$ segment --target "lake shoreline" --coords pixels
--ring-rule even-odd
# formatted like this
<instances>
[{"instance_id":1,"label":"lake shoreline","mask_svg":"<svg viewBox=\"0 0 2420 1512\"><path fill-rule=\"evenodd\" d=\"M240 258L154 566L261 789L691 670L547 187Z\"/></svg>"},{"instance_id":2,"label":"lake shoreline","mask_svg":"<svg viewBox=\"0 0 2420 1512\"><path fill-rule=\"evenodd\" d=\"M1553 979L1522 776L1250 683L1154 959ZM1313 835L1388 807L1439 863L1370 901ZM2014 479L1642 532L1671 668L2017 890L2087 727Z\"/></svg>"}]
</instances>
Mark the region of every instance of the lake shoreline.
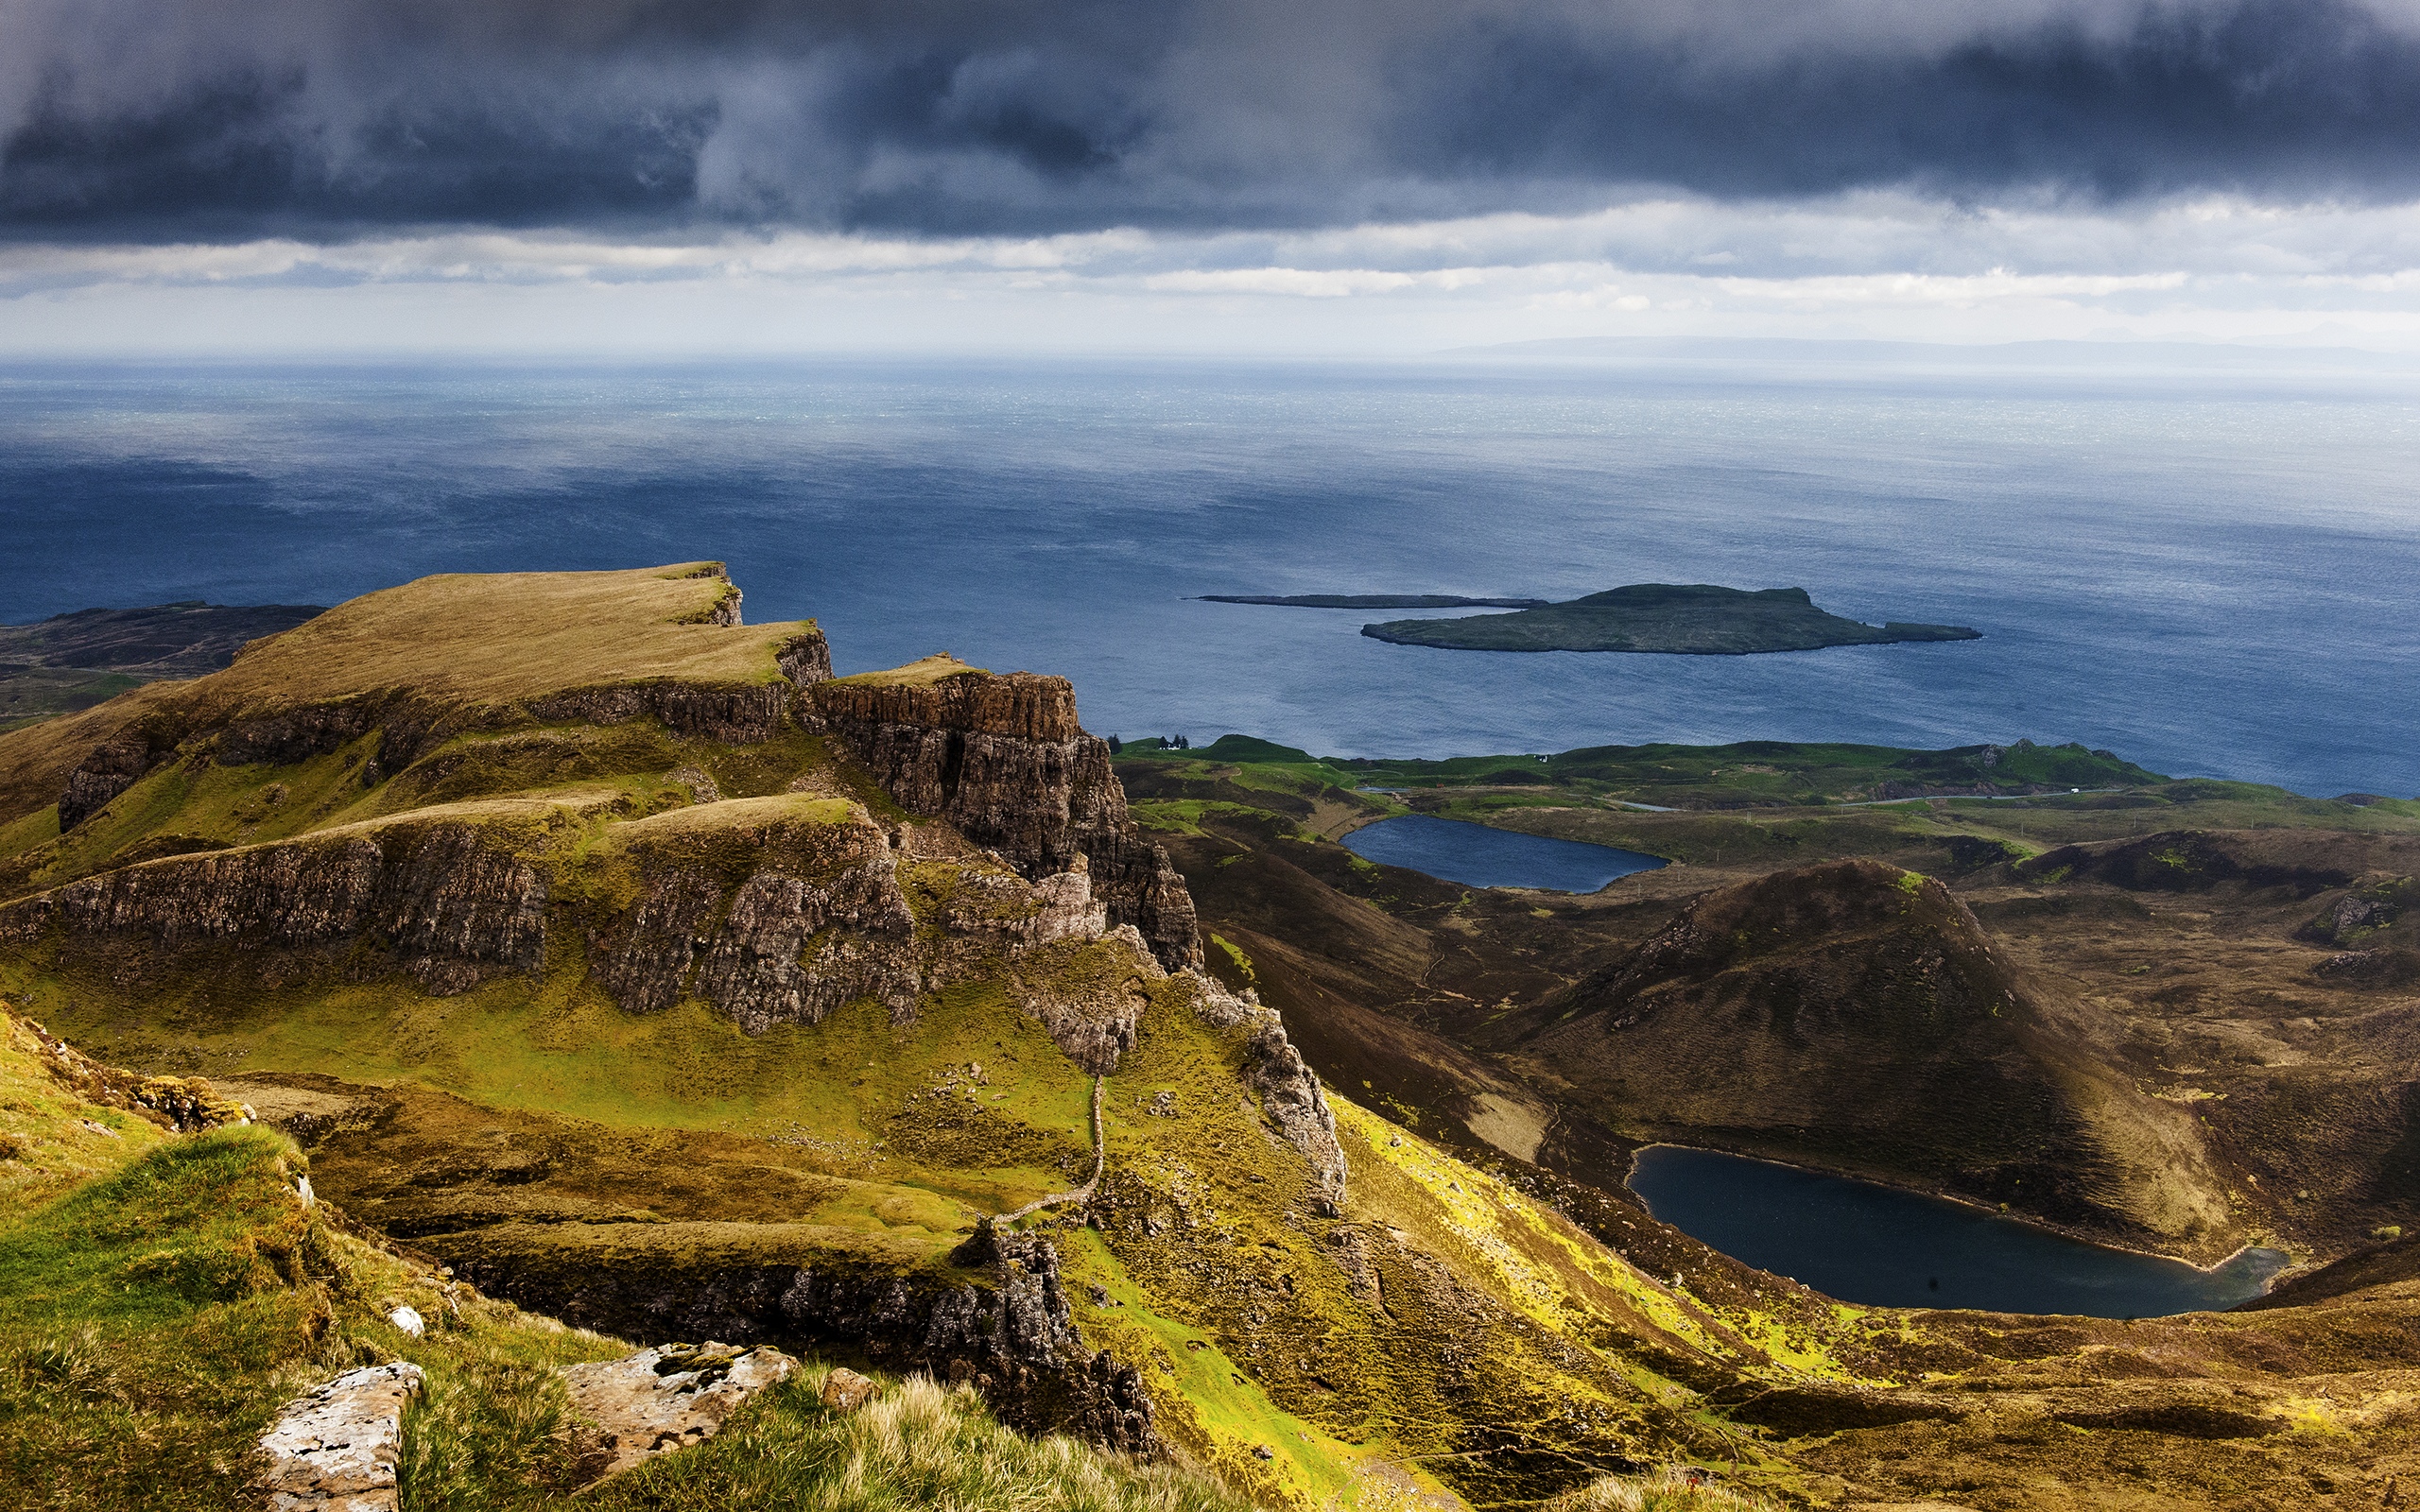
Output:
<instances>
[{"instance_id":1,"label":"lake shoreline","mask_svg":"<svg viewBox=\"0 0 2420 1512\"><path fill-rule=\"evenodd\" d=\"M1707 1145L1690 1145L1668 1139L1639 1143L1629 1152L1633 1165L1620 1185L1644 1204L1647 1199L1629 1184L1636 1171L1636 1157L1652 1149L1668 1149L1723 1156L1806 1175L1855 1181L1955 1205L1989 1217L2005 1219L2101 1250L2181 1264L2204 1276L2212 1276L2254 1250L2272 1249L2288 1256L2289 1263L2264 1282L2258 1295L2265 1295L2286 1278L2312 1269L2324 1262L2295 1259L2291 1252L2252 1241L2204 1265L2186 1256L2115 1243L2093 1232L1986 1204L1951 1193L1928 1190L1901 1182L1836 1168L1781 1160Z\"/></svg>"},{"instance_id":2,"label":"lake shoreline","mask_svg":"<svg viewBox=\"0 0 2420 1512\"><path fill-rule=\"evenodd\" d=\"M1668 868L1668 859L1626 848L1550 836L1464 819L1415 812L1388 816L1340 833L1337 841L1366 863L1405 868L1450 885L1493 890L1544 892L1570 898L1593 898L1624 878ZM1388 832L1370 849L1370 836L1380 831Z\"/></svg>"}]
</instances>

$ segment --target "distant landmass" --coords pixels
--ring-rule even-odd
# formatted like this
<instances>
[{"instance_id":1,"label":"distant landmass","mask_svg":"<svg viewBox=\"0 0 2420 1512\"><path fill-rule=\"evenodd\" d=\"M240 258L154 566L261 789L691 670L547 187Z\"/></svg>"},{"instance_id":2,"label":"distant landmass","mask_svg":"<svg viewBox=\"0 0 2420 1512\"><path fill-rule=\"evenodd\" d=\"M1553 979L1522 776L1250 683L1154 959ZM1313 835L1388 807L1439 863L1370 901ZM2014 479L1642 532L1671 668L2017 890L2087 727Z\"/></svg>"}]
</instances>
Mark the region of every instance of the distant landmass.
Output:
<instances>
[{"instance_id":1,"label":"distant landmass","mask_svg":"<svg viewBox=\"0 0 2420 1512\"><path fill-rule=\"evenodd\" d=\"M1893 622L1878 627L1828 613L1814 605L1801 587L1749 591L1713 585L1640 584L1506 614L1379 623L1364 626L1361 634L1393 644L1493 651L1601 651L1704 655L1738 655L1845 645L1979 639L1979 631L1962 627Z\"/></svg>"},{"instance_id":2,"label":"distant landmass","mask_svg":"<svg viewBox=\"0 0 2420 1512\"><path fill-rule=\"evenodd\" d=\"M199 677L229 665L249 641L288 629L324 611L318 606L222 606L188 601L147 608L85 610L22 626L0 626L0 730L91 707L146 682Z\"/></svg>"},{"instance_id":3,"label":"distant landmass","mask_svg":"<svg viewBox=\"0 0 2420 1512\"><path fill-rule=\"evenodd\" d=\"M1551 601L1537 598L1471 597L1440 594L1355 595L1319 594L1287 595L1200 595L1200 601L1236 604L1358 610L1401 609L1438 609L1484 607L1514 609L1547 608Z\"/></svg>"}]
</instances>

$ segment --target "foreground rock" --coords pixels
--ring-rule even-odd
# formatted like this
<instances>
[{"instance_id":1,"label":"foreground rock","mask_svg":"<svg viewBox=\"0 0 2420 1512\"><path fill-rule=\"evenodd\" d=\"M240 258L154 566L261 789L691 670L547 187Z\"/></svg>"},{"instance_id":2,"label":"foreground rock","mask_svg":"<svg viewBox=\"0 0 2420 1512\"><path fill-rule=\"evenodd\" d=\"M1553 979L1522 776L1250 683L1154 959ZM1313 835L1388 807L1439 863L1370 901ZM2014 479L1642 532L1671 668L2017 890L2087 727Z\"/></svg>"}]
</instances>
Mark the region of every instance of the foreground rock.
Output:
<instances>
[{"instance_id":1,"label":"foreground rock","mask_svg":"<svg viewBox=\"0 0 2420 1512\"><path fill-rule=\"evenodd\" d=\"M351 1370L287 1404L259 1443L268 1464L257 1483L273 1512L393 1512L398 1507L397 1463L401 1447L401 1417L404 1405L423 1388L424 1375L417 1366L400 1362Z\"/></svg>"},{"instance_id":2,"label":"foreground rock","mask_svg":"<svg viewBox=\"0 0 2420 1512\"><path fill-rule=\"evenodd\" d=\"M581 1439L583 1481L592 1483L661 1454L711 1439L733 1412L761 1391L785 1380L798 1366L795 1358L770 1348L741 1348L712 1342L700 1345L674 1344L648 1349L617 1361L578 1365L562 1368L574 1414L591 1425Z\"/></svg>"},{"instance_id":3,"label":"foreground rock","mask_svg":"<svg viewBox=\"0 0 2420 1512\"><path fill-rule=\"evenodd\" d=\"M853 1413L874 1400L880 1394L881 1386L871 1379L845 1367L835 1367L828 1374L819 1395L821 1404L830 1409L844 1413Z\"/></svg>"}]
</instances>

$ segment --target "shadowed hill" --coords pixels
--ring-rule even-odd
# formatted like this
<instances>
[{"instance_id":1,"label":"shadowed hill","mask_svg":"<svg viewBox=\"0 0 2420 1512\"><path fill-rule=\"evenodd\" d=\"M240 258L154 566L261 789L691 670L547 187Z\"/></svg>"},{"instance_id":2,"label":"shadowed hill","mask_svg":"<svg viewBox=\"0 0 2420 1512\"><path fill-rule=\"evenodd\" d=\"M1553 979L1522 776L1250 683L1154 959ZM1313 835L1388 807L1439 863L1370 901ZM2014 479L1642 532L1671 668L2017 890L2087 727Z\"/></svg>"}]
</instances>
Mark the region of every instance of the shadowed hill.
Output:
<instances>
[{"instance_id":1,"label":"shadowed hill","mask_svg":"<svg viewBox=\"0 0 2420 1512\"><path fill-rule=\"evenodd\" d=\"M1777 872L1702 896L1627 959L1488 1032L1487 1038L1561 1091L1560 1102L1634 1139L1676 1138L1921 1182L1982 1201L2025 1200L2031 1211L2068 1224L2190 1243L2210 1237L2228 1218L2223 1199L2177 1116L2091 1067L2080 1052L2099 1029L2073 1006L2056 1005L1997 954L1970 912L1935 881L1867 860Z\"/></svg>"}]
</instances>

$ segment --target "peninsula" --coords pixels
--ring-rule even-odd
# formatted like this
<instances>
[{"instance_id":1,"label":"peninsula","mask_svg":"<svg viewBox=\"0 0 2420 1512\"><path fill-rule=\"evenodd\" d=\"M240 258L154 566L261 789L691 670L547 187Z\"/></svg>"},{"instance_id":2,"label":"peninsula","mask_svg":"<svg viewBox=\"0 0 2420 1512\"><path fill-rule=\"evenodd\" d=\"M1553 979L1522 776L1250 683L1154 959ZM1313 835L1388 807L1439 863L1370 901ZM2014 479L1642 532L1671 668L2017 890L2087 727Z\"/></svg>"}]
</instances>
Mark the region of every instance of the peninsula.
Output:
<instances>
[{"instance_id":1,"label":"peninsula","mask_svg":"<svg viewBox=\"0 0 2420 1512\"><path fill-rule=\"evenodd\" d=\"M1893 622L1877 627L1826 612L1814 605L1802 587L1750 591L1712 585L1639 584L1504 614L1385 622L1364 626L1361 634L1393 644L1493 651L1607 651L1705 655L1740 655L1843 645L1979 639L1979 632L1963 627Z\"/></svg>"}]
</instances>

